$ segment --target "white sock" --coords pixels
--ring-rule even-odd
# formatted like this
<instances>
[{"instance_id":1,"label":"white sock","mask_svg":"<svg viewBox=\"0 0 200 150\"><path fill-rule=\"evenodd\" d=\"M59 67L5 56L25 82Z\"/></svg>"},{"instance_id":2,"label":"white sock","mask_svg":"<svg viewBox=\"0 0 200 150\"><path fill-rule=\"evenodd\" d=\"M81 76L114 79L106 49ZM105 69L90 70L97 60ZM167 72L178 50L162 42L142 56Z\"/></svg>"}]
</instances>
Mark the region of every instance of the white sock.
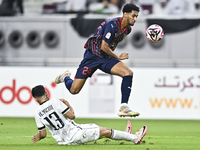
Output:
<instances>
[{"instance_id":1,"label":"white sock","mask_svg":"<svg viewBox=\"0 0 200 150\"><path fill-rule=\"evenodd\" d=\"M128 106L128 104L126 103L121 103L120 107L123 106Z\"/></svg>"},{"instance_id":2,"label":"white sock","mask_svg":"<svg viewBox=\"0 0 200 150\"><path fill-rule=\"evenodd\" d=\"M111 136L110 138L116 140L123 140L132 141L133 142L137 140L137 136L135 134L131 134L123 131L115 130L111 129L111 133L112 131Z\"/></svg>"}]
</instances>

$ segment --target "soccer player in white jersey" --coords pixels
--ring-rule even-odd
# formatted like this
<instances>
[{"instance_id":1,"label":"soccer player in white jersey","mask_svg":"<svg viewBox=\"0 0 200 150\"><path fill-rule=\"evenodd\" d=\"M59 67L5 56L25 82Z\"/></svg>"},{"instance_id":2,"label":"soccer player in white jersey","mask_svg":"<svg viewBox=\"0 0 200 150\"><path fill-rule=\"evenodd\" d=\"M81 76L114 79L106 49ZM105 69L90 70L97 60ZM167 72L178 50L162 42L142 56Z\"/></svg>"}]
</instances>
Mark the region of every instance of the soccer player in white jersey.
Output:
<instances>
[{"instance_id":1,"label":"soccer player in white jersey","mask_svg":"<svg viewBox=\"0 0 200 150\"><path fill-rule=\"evenodd\" d=\"M46 128L50 131L53 138L57 141L59 145L76 145L92 141L97 140L104 137L113 139L114 140L125 140L134 142L136 144L140 144L147 131L147 126L143 126L139 131L132 135L132 127L130 121L128 121L126 132L117 130L110 129L99 126L95 124L76 124L73 120L75 116L73 109L67 100L54 98L55 99L49 99L47 93L42 85L39 85L32 88L32 95L36 100L40 104L35 112L35 119L39 132L30 140L34 143L46 137Z\"/></svg>"}]
</instances>

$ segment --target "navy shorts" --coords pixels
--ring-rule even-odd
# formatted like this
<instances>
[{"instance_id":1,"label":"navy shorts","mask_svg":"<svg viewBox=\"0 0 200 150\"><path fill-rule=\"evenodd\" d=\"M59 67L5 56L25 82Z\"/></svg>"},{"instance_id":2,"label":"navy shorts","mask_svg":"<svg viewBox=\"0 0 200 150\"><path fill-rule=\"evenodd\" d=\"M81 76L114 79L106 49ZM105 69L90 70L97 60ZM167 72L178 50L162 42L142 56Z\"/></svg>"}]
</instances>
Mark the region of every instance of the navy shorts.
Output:
<instances>
[{"instance_id":1,"label":"navy shorts","mask_svg":"<svg viewBox=\"0 0 200 150\"><path fill-rule=\"evenodd\" d=\"M119 60L111 56L109 56L105 58L101 58L98 56L92 53L91 51L87 50L86 50L84 54L84 57L80 64L78 69L77 70L75 77L77 79L88 79L86 78L91 77L94 72L98 69L102 70L103 72L111 74L111 72L110 72L113 66L119 62L120 62Z\"/></svg>"}]
</instances>

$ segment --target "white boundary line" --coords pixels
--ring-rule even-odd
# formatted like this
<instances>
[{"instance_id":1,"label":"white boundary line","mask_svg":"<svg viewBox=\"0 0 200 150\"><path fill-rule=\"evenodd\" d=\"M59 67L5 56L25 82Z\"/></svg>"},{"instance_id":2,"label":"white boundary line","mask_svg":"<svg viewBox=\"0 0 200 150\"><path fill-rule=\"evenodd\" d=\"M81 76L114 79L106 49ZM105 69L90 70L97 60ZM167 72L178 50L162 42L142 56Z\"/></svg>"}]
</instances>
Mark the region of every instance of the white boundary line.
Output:
<instances>
[{"instance_id":1,"label":"white boundary line","mask_svg":"<svg viewBox=\"0 0 200 150\"><path fill-rule=\"evenodd\" d=\"M35 135L31 136L0 136L0 138L31 138ZM49 135L50 136L45 136L48 137L53 137Z\"/></svg>"},{"instance_id":2,"label":"white boundary line","mask_svg":"<svg viewBox=\"0 0 200 150\"><path fill-rule=\"evenodd\" d=\"M193 138L200 138L199 136L144 136L147 138L162 138L160 139L165 138L163 139L172 138L176 138L180 139L184 138L188 139ZM35 135L31 136L0 136L0 138L30 138L34 136ZM53 137L49 135L49 136L46 137Z\"/></svg>"}]
</instances>

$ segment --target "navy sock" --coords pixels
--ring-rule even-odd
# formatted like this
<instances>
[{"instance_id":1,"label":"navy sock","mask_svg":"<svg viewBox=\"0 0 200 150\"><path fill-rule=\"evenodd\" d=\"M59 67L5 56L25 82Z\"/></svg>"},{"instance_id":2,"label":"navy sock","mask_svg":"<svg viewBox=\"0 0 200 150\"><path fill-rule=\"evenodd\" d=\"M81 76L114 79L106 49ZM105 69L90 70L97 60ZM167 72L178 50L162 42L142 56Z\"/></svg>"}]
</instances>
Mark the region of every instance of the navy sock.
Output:
<instances>
[{"instance_id":1,"label":"navy sock","mask_svg":"<svg viewBox=\"0 0 200 150\"><path fill-rule=\"evenodd\" d=\"M129 98L131 91L132 84L132 80L133 76L124 76L122 82L121 86L121 90L122 96L121 103L128 103Z\"/></svg>"},{"instance_id":2,"label":"navy sock","mask_svg":"<svg viewBox=\"0 0 200 150\"><path fill-rule=\"evenodd\" d=\"M70 77L65 77L64 80L66 88L70 91L73 81Z\"/></svg>"}]
</instances>

